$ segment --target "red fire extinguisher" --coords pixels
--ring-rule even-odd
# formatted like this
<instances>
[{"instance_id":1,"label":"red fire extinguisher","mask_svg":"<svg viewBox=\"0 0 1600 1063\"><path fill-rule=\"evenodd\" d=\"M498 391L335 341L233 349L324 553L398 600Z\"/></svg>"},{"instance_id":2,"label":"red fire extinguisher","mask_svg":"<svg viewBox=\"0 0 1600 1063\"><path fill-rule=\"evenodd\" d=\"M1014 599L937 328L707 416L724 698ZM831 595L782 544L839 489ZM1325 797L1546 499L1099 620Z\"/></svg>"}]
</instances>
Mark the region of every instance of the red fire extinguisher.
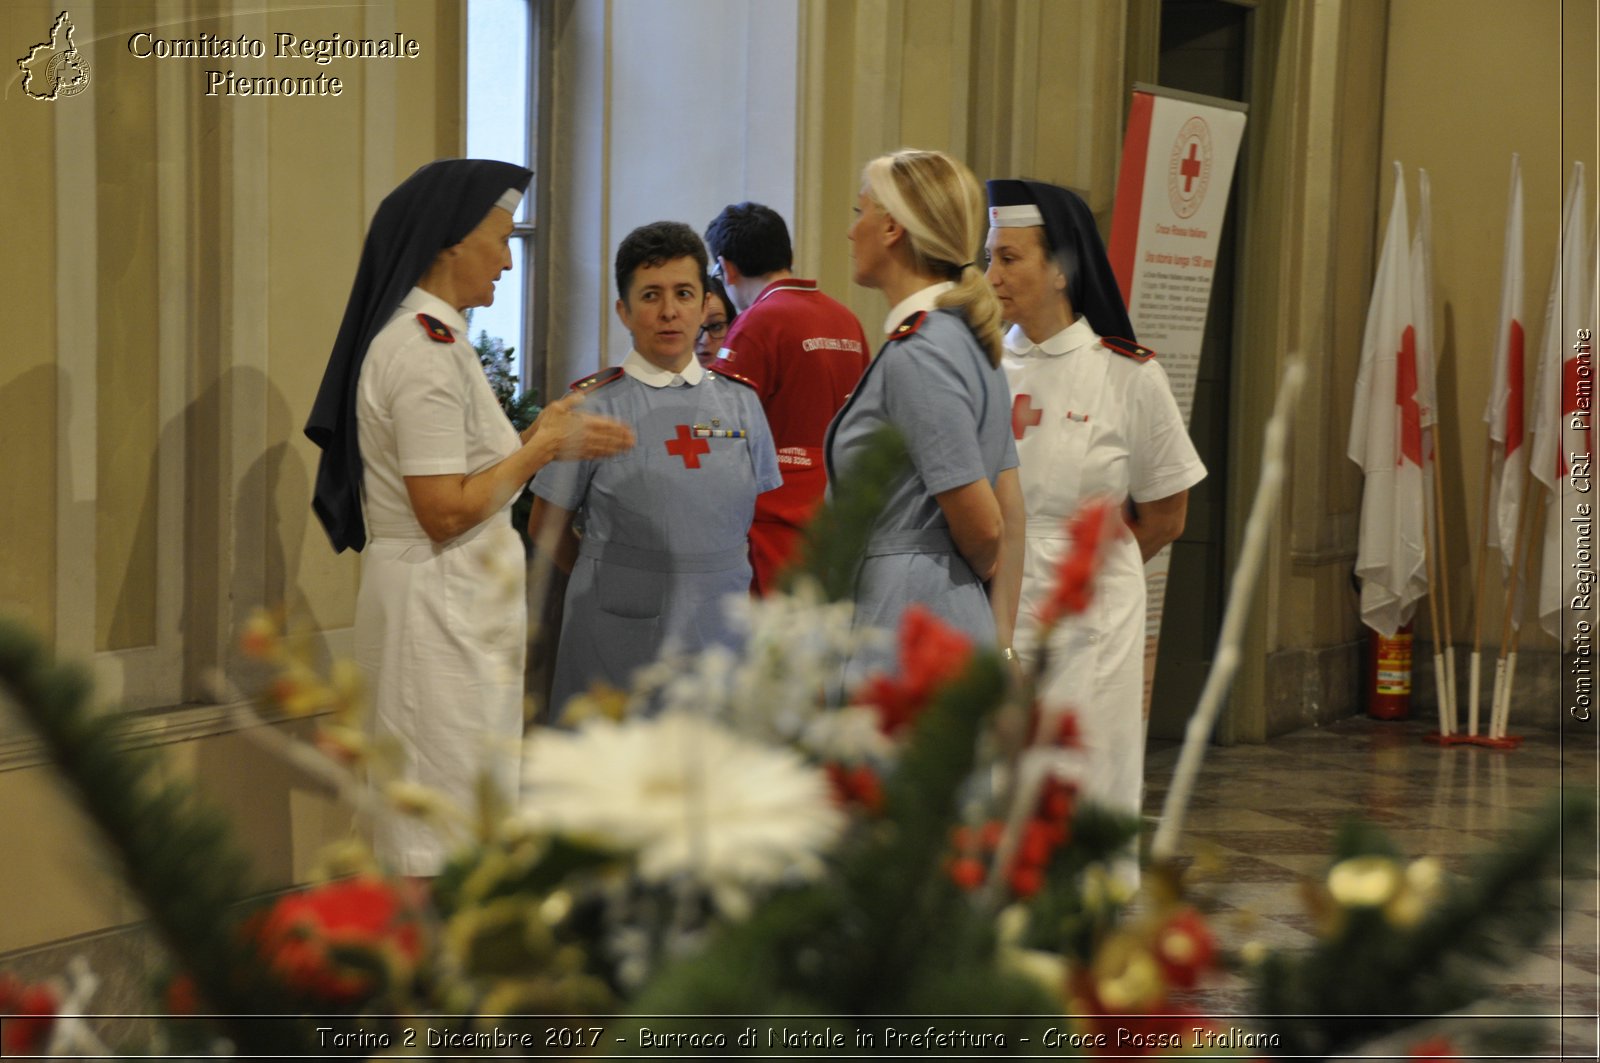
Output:
<instances>
[{"instance_id":1,"label":"red fire extinguisher","mask_svg":"<svg viewBox=\"0 0 1600 1063\"><path fill-rule=\"evenodd\" d=\"M1368 713L1370 717L1385 720L1401 720L1409 717L1412 667L1412 625L1407 623L1392 636L1385 636L1369 628L1368 633L1369 664L1367 677Z\"/></svg>"}]
</instances>

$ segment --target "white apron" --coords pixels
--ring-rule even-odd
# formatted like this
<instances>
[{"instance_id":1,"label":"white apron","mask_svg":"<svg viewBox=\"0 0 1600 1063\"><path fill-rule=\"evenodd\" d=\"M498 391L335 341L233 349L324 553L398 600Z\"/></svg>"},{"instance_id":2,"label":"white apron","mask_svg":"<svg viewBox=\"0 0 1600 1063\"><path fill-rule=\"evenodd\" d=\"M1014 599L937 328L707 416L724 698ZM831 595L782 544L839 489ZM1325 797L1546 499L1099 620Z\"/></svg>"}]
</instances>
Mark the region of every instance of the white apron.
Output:
<instances>
[{"instance_id":1,"label":"white apron","mask_svg":"<svg viewBox=\"0 0 1600 1063\"><path fill-rule=\"evenodd\" d=\"M413 514L404 476L483 470L515 451L520 444L464 335L459 313L417 288L369 348L357 394L364 472L364 508L370 539L364 551L354 627L355 655L368 680L368 736L389 760L374 773L375 782L394 778L431 788L468 816L477 811L477 782L486 772L505 801L515 800L519 773L526 630L525 557L510 520L511 504L444 545L431 542ZM461 823L437 824L389 815L373 826L374 852L387 867L403 875L433 876L468 837ZM452 326L450 340L438 339L415 317L418 310Z\"/></svg>"},{"instance_id":2,"label":"white apron","mask_svg":"<svg viewBox=\"0 0 1600 1063\"><path fill-rule=\"evenodd\" d=\"M1057 567L1070 548L1065 522L1089 499L1103 497L1120 506L1129 494L1127 420L1120 390L1112 384L1117 356L1099 345L1093 333L1080 322L1081 336L1062 353L1050 354L1035 348L1026 356L1017 355L1014 330L1003 361L1013 397L1013 431L1022 433L1016 444L1027 519L1024 576L1014 645L1025 666L1031 668L1040 657L1038 614L1055 586ZM1145 581L1137 544L1129 533L1107 547L1095 580L1093 601L1085 613L1064 619L1053 632L1047 669L1041 684L1041 709L1048 717L1071 709L1078 717L1083 748L1079 793L1111 808L1137 814L1141 805L1145 727L1142 712Z\"/></svg>"}]
</instances>

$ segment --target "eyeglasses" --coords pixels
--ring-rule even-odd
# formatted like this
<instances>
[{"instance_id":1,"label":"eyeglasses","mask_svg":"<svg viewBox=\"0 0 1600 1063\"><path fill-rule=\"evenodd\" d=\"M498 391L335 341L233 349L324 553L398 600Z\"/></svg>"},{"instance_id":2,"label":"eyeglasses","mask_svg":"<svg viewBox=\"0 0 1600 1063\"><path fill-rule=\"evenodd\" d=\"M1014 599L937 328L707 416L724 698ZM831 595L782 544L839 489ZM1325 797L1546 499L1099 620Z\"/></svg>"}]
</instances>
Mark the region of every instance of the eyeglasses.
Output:
<instances>
[{"instance_id":1,"label":"eyeglasses","mask_svg":"<svg viewBox=\"0 0 1600 1063\"><path fill-rule=\"evenodd\" d=\"M709 270L709 276L714 279L720 281L724 280L724 271L722 261L720 257L713 260Z\"/></svg>"},{"instance_id":2,"label":"eyeglasses","mask_svg":"<svg viewBox=\"0 0 1600 1063\"><path fill-rule=\"evenodd\" d=\"M728 320L717 322L709 322L701 326L698 333L698 338L703 339L708 336L719 340L726 335L729 327Z\"/></svg>"}]
</instances>

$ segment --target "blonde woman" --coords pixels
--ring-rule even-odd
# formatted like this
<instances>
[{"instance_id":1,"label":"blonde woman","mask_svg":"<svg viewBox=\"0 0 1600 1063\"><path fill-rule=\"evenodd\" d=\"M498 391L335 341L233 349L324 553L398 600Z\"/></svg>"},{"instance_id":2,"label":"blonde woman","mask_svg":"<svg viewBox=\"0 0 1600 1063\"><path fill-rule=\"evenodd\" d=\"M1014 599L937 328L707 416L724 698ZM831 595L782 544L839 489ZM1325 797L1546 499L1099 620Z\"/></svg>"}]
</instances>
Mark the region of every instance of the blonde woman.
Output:
<instances>
[{"instance_id":1,"label":"blonde woman","mask_svg":"<svg viewBox=\"0 0 1600 1063\"><path fill-rule=\"evenodd\" d=\"M882 291L891 307L884 324L885 344L828 430L826 457L830 482L849 472L878 428L892 423L906 440L913 466L892 489L857 577L856 625L894 631L907 607L918 603L980 644L1010 650L1021 576L1024 511L1009 420L1010 396L1001 366L999 305L976 262L988 225L983 190L963 163L940 152L904 150L875 159L866 166L849 235L855 283ZM859 652L845 670L847 695L871 672L891 667L891 651L883 647Z\"/></svg>"}]
</instances>

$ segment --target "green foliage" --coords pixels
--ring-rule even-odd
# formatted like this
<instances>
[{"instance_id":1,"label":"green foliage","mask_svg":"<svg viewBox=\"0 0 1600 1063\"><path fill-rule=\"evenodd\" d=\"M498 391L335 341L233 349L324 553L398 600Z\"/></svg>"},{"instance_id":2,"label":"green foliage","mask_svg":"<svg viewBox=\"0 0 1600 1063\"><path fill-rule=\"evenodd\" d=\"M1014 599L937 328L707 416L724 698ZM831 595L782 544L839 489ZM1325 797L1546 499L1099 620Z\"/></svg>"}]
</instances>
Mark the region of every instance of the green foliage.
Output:
<instances>
[{"instance_id":1,"label":"green foliage","mask_svg":"<svg viewBox=\"0 0 1600 1063\"><path fill-rule=\"evenodd\" d=\"M473 345L493 391L503 410L519 432L531 426L541 409L537 388L523 391L514 356L515 348L506 345L503 340L489 336L485 330L480 330Z\"/></svg>"},{"instance_id":2,"label":"green foliage","mask_svg":"<svg viewBox=\"0 0 1600 1063\"><path fill-rule=\"evenodd\" d=\"M894 774L885 783L883 815L865 822L836 857L838 867L826 882L769 900L749 921L722 930L703 953L661 973L634 1003L637 1014L808 1014L827 1015L1010 1014L1045 1013L1060 1007L1040 987L997 969L992 921L943 871L960 790L974 767L979 731L1004 694L1005 678L997 655L978 652L964 673L941 691L917 721Z\"/></svg>"},{"instance_id":3,"label":"green foliage","mask_svg":"<svg viewBox=\"0 0 1600 1063\"><path fill-rule=\"evenodd\" d=\"M1445 1015L1468 1005L1488 991L1482 973L1485 966L1501 966L1537 945L1561 911L1555 877L1576 871L1585 854L1562 848L1562 836L1593 838L1595 798L1574 793L1548 807L1505 846L1480 858L1473 873L1455 883L1446 896L1413 925L1399 925L1382 907L1342 907L1327 912L1332 927L1309 952L1274 953L1254 970L1259 1013L1267 1016L1266 1029L1283 1034L1282 1054L1325 1056L1406 1026L1420 1015ZM1340 834L1340 858L1367 856L1394 858L1396 847L1373 828L1354 824Z\"/></svg>"},{"instance_id":4,"label":"green foliage","mask_svg":"<svg viewBox=\"0 0 1600 1063\"><path fill-rule=\"evenodd\" d=\"M522 389L514 355L515 349L481 329L473 345L490 384L503 411L520 434L535 422L542 408L537 388ZM523 542L526 555L531 556L532 544L526 531L532 504L532 495L523 491L512 506L512 522Z\"/></svg>"},{"instance_id":5,"label":"green foliage","mask_svg":"<svg viewBox=\"0 0 1600 1063\"><path fill-rule=\"evenodd\" d=\"M798 575L808 575L816 579L828 601L842 601L853 597L860 561L892 487L912 466L902 437L892 425L885 425L876 432L848 477L831 483L831 498L804 530L803 546L797 563L779 581L785 590Z\"/></svg>"},{"instance_id":6,"label":"green foliage","mask_svg":"<svg viewBox=\"0 0 1600 1063\"><path fill-rule=\"evenodd\" d=\"M54 664L39 641L19 625L0 618L0 689L38 734L69 787L119 866L121 877L146 912L177 967L192 976L208 1009L224 1016L219 1022L242 1054L293 1054L314 1051L315 1035L310 1026L296 1021L250 1022L244 1015L294 1012L302 1002L269 974L248 935L240 932L248 913L245 902L251 895L247 857L233 844L225 818L199 801L188 786L173 780L154 752L129 745L119 733L117 716L90 709L90 681L82 668Z\"/></svg>"},{"instance_id":7,"label":"green foliage","mask_svg":"<svg viewBox=\"0 0 1600 1063\"><path fill-rule=\"evenodd\" d=\"M1099 806L1091 802L1079 802L1074 810L1069 841L1054 850L1044 887L1029 905L1029 920L1024 939L1028 947L1042 949L1073 957L1092 957L1100 942L1116 927L1123 907L1102 897L1086 896L1086 873L1093 864L1108 865L1141 832L1142 822L1139 817Z\"/></svg>"}]
</instances>

